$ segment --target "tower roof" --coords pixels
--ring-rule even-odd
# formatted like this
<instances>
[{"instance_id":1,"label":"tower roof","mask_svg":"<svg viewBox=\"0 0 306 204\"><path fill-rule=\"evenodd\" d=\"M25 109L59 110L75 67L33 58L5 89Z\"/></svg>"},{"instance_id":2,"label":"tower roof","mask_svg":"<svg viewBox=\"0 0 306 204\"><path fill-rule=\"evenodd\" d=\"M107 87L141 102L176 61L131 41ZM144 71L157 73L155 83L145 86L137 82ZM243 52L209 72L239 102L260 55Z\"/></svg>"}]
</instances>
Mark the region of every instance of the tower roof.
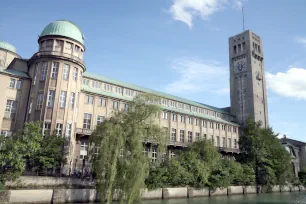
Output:
<instances>
[{"instance_id":1,"label":"tower roof","mask_svg":"<svg viewBox=\"0 0 306 204\"><path fill-rule=\"evenodd\" d=\"M77 25L70 21L66 20L57 20L47 25L43 30L40 36L41 37L51 35L57 35L66 37L71 38L79 42L84 45L84 36L81 30Z\"/></svg>"},{"instance_id":2,"label":"tower roof","mask_svg":"<svg viewBox=\"0 0 306 204\"><path fill-rule=\"evenodd\" d=\"M16 48L12 45L6 42L0 41L0 48L10 51L14 53L16 53Z\"/></svg>"}]
</instances>

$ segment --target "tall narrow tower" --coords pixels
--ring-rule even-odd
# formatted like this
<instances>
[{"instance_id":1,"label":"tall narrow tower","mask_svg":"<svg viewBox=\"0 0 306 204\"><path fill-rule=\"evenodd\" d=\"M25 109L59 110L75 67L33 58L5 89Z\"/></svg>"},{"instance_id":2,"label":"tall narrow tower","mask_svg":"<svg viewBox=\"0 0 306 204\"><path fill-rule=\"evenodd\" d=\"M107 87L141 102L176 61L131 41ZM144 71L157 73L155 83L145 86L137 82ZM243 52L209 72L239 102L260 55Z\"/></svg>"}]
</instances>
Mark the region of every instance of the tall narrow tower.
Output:
<instances>
[{"instance_id":1,"label":"tall narrow tower","mask_svg":"<svg viewBox=\"0 0 306 204\"><path fill-rule=\"evenodd\" d=\"M264 66L264 59L262 45L262 41L260 37L251 31L248 30L229 38L229 55L230 69L231 111L236 117L237 122L243 126L249 117L256 121L261 121L263 127L268 127L268 112L267 101L266 84Z\"/></svg>"}]
</instances>

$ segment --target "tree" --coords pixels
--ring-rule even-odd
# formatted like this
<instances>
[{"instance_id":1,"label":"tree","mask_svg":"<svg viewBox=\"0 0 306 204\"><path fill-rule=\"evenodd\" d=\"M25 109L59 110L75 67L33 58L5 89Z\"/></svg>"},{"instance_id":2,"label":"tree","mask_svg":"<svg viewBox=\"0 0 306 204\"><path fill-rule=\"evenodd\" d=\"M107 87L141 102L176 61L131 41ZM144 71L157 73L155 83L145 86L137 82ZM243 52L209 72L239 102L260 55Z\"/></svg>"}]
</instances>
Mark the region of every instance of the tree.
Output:
<instances>
[{"instance_id":1,"label":"tree","mask_svg":"<svg viewBox=\"0 0 306 204\"><path fill-rule=\"evenodd\" d=\"M238 160L243 163L252 166L255 172L257 185L270 186L277 184L283 184L292 180L292 170L290 162L290 156L286 150L283 147L278 139L276 134L273 132L272 128L261 128L261 122L254 122L249 119L246 124L240 137L239 142L240 149L242 153L241 156Z\"/></svg>"},{"instance_id":2,"label":"tree","mask_svg":"<svg viewBox=\"0 0 306 204\"><path fill-rule=\"evenodd\" d=\"M151 95L139 95L132 101L127 103L128 109L114 112L110 118L97 126L91 137L90 142L93 149L97 150L101 149L97 155L93 154L93 166L97 176L97 188L101 196L101 202L107 201L107 203L112 203L112 199L114 195L115 190L119 195L121 203L135 203L140 202L141 193L140 190L145 187L145 179L148 175L149 171L149 160L143 153L143 139L148 140L155 144L159 148L159 152L163 152L167 139L165 130L160 128L157 123L157 119L155 116L160 110L159 106L155 105L160 99Z\"/></svg>"},{"instance_id":3,"label":"tree","mask_svg":"<svg viewBox=\"0 0 306 204\"><path fill-rule=\"evenodd\" d=\"M52 135L41 141L40 145L40 149L34 153L29 158L33 166L37 168L37 170L42 170L48 168L52 168L59 167L63 161L63 154L62 149L64 142L64 138L59 136L53 135Z\"/></svg>"},{"instance_id":4,"label":"tree","mask_svg":"<svg viewBox=\"0 0 306 204\"><path fill-rule=\"evenodd\" d=\"M30 168L34 167L45 168L49 168L53 167L58 166L61 161L62 156L61 152L63 139L55 136L51 136L46 139L44 137L41 133L40 122L30 122L25 124L23 129L18 131L10 137L0 136L0 182L3 186L6 181L13 181L20 177L24 171L26 167Z\"/></svg>"}]
</instances>

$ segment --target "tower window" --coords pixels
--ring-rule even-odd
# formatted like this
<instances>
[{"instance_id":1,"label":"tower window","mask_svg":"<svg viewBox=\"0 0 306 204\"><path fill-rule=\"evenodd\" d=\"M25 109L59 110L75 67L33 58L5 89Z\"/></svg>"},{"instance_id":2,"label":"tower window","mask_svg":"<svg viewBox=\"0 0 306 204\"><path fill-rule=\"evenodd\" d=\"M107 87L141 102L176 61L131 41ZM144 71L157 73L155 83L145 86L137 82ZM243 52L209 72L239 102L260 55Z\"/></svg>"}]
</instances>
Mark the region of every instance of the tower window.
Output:
<instances>
[{"instance_id":1,"label":"tower window","mask_svg":"<svg viewBox=\"0 0 306 204\"><path fill-rule=\"evenodd\" d=\"M42 81L46 80L47 72L47 62L43 62L42 67L41 76L41 80L44 80Z\"/></svg>"},{"instance_id":2,"label":"tower window","mask_svg":"<svg viewBox=\"0 0 306 204\"><path fill-rule=\"evenodd\" d=\"M261 53L261 49L259 45L258 46L258 52Z\"/></svg>"},{"instance_id":3,"label":"tower window","mask_svg":"<svg viewBox=\"0 0 306 204\"><path fill-rule=\"evenodd\" d=\"M245 45L246 45L244 41L242 44L242 50L245 50Z\"/></svg>"},{"instance_id":4,"label":"tower window","mask_svg":"<svg viewBox=\"0 0 306 204\"><path fill-rule=\"evenodd\" d=\"M53 62L52 72L51 77L53 78L57 78L59 66L59 63L57 62Z\"/></svg>"},{"instance_id":5,"label":"tower window","mask_svg":"<svg viewBox=\"0 0 306 204\"><path fill-rule=\"evenodd\" d=\"M69 76L69 72L70 68L68 64L64 64L63 73L63 80L68 80Z\"/></svg>"},{"instance_id":6,"label":"tower window","mask_svg":"<svg viewBox=\"0 0 306 204\"><path fill-rule=\"evenodd\" d=\"M238 53L242 52L241 51L241 44L238 44Z\"/></svg>"},{"instance_id":7,"label":"tower window","mask_svg":"<svg viewBox=\"0 0 306 204\"><path fill-rule=\"evenodd\" d=\"M237 51L237 48L235 44L234 48L234 52L236 55Z\"/></svg>"}]
</instances>

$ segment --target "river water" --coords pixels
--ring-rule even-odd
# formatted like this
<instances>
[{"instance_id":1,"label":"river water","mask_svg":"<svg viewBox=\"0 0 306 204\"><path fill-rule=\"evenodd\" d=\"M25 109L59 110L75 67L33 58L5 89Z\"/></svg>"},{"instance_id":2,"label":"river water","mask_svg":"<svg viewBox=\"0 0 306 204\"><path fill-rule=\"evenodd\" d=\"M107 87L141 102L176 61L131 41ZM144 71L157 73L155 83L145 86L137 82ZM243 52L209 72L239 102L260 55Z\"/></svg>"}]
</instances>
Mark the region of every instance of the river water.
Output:
<instances>
[{"instance_id":1,"label":"river water","mask_svg":"<svg viewBox=\"0 0 306 204\"><path fill-rule=\"evenodd\" d=\"M306 204L306 192L298 192L294 193L277 193L263 194L243 195L221 196L199 198L185 199L158 200L143 201L142 204Z\"/></svg>"}]
</instances>

